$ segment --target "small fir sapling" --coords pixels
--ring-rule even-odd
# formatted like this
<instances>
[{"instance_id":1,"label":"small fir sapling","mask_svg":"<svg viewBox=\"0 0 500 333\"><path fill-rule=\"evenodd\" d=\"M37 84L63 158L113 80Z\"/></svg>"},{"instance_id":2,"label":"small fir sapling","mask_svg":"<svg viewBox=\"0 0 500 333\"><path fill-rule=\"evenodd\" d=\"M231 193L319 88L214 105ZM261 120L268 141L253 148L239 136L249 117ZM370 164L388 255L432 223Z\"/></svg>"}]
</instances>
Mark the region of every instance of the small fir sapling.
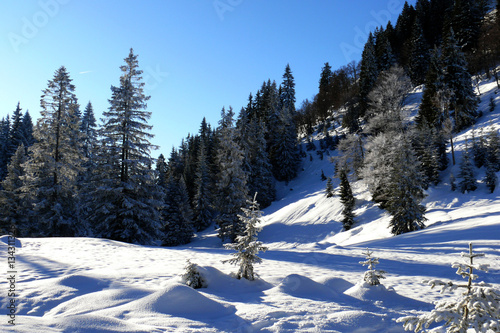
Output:
<instances>
[{"instance_id":1,"label":"small fir sapling","mask_svg":"<svg viewBox=\"0 0 500 333\"><path fill-rule=\"evenodd\" d=\"M328 177L326 185L325 194L327 198L330 198L334 196L334 190L331 177Z\"/></svg>"},{"instance_id":2,"label":"small fir sapling","mask_svg":"<svg viewBox=\"0 0 500 333\"><path fill-rule=\"evenodd\" d=\"M495 110L496 106L496 105L495 101L493 97L490 97L489 107L489 111L492 112Z\"/></svg>"},{"instance_id":3,"label":"small fir sapling","mask_svg":"<svg viewBox=\"0 0 500 333\"><path fill-rule=\"evenodd\" d=\"M451 191L455 191L457 189L455 176L454 175L453 173L450 173L450 183Z\"/></svg>"},{"instance_id":4,"label":"small fir sapling","mask_svg":"<svg viewBox=\"0 0 500 333\"><path fill-rule=\"evenodd\" d=\"M267 247L262 246L262 242L257 241L257 234L261 231L261 227L256 226L261 222L262 213L259 209L259 205L256 200L257 194L256 192L252 201L247 201L249 205L249 208L241 208L245 215L237 215L241 221L245 226L244 234L236 237L235 243L223 244L228 249L236 250L237 252L233 254L233 258L221 261L225 264L227 262L231 264L239 265L239 269L235 276L238 279L244 278L251 281L255 279L253 264L262 262L262 258L258 257L258 252L261 251L265 252Z\"/></svg>"},{"instance_id":5,"label":"small fir sapling","mask_svg":"<svg viewBox=\"0 0 500 333\"><path fill-rule=\"evenodd\" d=\"M483 257L485 253L473 253L472 247L472 243L469 243L469 253L461 253L461 256L466 258L466 263L453 263L452 267L458 269L456 273L462 277L467 279L467 283L463 284L457 284L451 281L447 282L439 280L426 280L422 282L434 287L437 286L442 286L441 294L447 289L451 291L461 288L466 289L460 298L456 299L439 301L435 303L435 309L428 313L418 316L408 316L397 319L397 322L403 323L405 330L412 330L415 332L443 332L443 328L446 327L446 332L449 333L453 332L466 333L470 327L477 332L485 333L490 332L500 332L500 293L484 282L474 283L472 282L479 277L474 273L474 270L479 270L487 272L489 264L474 264L474 258ZM437 327L427 330L432 323L445 321L444 327Z\"/></svg>"},{"instance_id":6,"label":"small fir sapling","mask_svg":"<svg viewBox=\"0 0 500 333\"><path fill-rule=\"evenodd\" d=\"M323 170L321 170L321 181L323 181L327 180L327 177L325 175Z\"/></svg>"},{"instance_id":7,"label":"small fir sapling","mask_svg":"<svg viewBox=\"0 0 500 333\"><path fill-rule=\"evenodd\" d=\"M384 279L386 272L382 270L375 269L375 266L379 264L378 258L372 257L373 251L371 251L367 248L365 252L361 253L367 257L365 261L358 262L364 266L367 266L368 270L364 274L363 281L371 286L380 285L380 279Z\"/></svg>"},{"instance_id":8,"label":"small fir sapling","mask_svg":"<svg viewBox=\"0 0 500 333\"><path fill-rule=\"evenodd\" d=\"M199 270L199 266L197 264L193 263L188 259L186 262L185 271L185 272L182 276L182 281L187 285L193 288L194 289L205 288L208 286L205 280L201 274Z\"/></svg>"}]
</instances>

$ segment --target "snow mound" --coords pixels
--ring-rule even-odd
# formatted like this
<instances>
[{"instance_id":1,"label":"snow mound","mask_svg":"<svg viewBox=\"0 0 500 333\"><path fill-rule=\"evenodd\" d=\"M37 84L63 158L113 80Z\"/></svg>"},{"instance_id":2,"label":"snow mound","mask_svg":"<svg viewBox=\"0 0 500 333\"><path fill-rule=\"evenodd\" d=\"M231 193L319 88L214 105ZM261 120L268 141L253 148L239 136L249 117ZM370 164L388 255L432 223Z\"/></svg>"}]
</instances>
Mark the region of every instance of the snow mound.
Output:
<instances>
[{"instance_id":1,"label":"snow mound","mask_svg":"<svg viewBox=\"0 0 500 333\"><path fill-rule=\"evenodd\" d=\"M59 279L58 284L67 287L75 289L82 293L90 293L102 290L110 286L110 282L102 279L87 276L83 275L69 275L63 277Z\"/></svg>"},{"instance_id":2,"label":"snow mound","mask_svg":"<svg viewBox=\"0 0 500 333\"><path fill-rule=\"evenodd\" d=\"M369 333L387 332L388 321L390 321L385 314L374 313L363 311L344 311L340 312L335 312L329 315L327 320L331 323L328 328L329 329L342 332ZM401 330L395 330L398 332Z\"/></svg>"},{"instance_id":3,"label":"snow mound","mask_svg":"<svg viewBox=\"0 0 500 333\"><path fill-rule=\"evenodd\" d=\"M312 299L319 300L333 300L338 298L338 294L332 289L307 277L296 274L290 274L281 282L277 289L283 293L288 294L295 297Z\"/></svg>"},{"instance_id":4,"label":"snow mound","mask_svg":"<svg viewBox=\"0 0 500 333\"><path fill-rule=\"evenodd\" d=\"M350 282L345 280L345 279L334 277L330 277L325 279L320 283L322 284L329 288L338 293L343 293L350 288L354 286L355 285Z\"/></svg>"},{"instance_id":5,"label":"snow mound","mask_svg":"<svg viewBox=\"0 0 500 333\"><path fill-rule=\"evenodd\" d=\"M237 311L234 306L226 306L203 295L199 292L183 284L174 283L168 286L165 290L161 290L143 298L130 304L135 309L140 309L143 311L157 312L163 314L177 316L194 319L209 318L217 318L233 314Z\"/></svg>"},{"instance_id":6,"label":"snow mound","mask_svg":"<svg viewBox=\"0 0 500 333\"><path fill-rule=\"evenodd\" d=\"M12 237L8 235L4 235L0 237L0 245L9 245L9 238ZM14 244L16 248L22 248L22 244L20 240L17 238L15 238L15 240ZM12 240L11 241L12 243Z\"/></svg>"},{"instance_id":7,"label":"snow mound","mask_svg":"<svg viewBox=\"0 0 500 333\"><path fill-rule=\"evenodd\" d=\"M387 288L382 284L373 286L365 282L360 282L344 292L347 295L362 301L373 303L377 305L389 306L393 308L399 308L424 309L426 310L432 308L431 304L419 301L399 295L393 288Z\"/></svg>"}]
</instances>

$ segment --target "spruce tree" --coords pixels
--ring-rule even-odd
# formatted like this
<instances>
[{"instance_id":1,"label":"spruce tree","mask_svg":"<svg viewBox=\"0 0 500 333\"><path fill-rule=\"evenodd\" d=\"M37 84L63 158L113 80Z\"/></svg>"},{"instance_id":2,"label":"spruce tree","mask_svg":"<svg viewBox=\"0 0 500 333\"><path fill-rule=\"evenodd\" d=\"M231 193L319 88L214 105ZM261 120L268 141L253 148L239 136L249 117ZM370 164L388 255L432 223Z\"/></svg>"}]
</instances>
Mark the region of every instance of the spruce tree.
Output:
<instances>
[{"instance_id":1,"label":"spruce tree","mask_svg":"<svg viewBox=\"0 0 500 333\"><path fill-rule=\"evenodd\" d=\"M491 193L493 193L496 187L498 180L494 166L490 163L486 161L486 173L484 181L486 185L490 192Z\"/></svg>"},{"instance_id":2,"label":"spruce tree","mask_svg":"<svg viewBox=\"0 0 500 333\"><path fill-rule=\"evenodd\" d=\"M9 159L16 152L18 147L24 144L24 136L22 122L22 118L23 116L21 110L20 103L18 102L17 106L13 114L11 124L9 144L8 154Z\"/></svg>"},{"instance_id":3,"label":"spruce tree","mask_svg":"<svg viewBox=\"0 0 500 333\"><path fill-rule=\"evenodd\" d=\"M164 222L162 229L162 246L174 246L186 244L190 242L193 236L193 213L189 201L186 185L183 178L175 179L173 175L168 177L166 186L164 206L162 210L162 218Z\"/></svg>"},{"instance_id":4,"label":"spruce tree","mask_svg":"<svg viewBox=\"0 0 500 333\"><path fill-rule=\"evenodd\" d=\"M345 231L350 230L354 223L354 219L355 215L354 215L353 211L355 207L355 199L353 195L351 187L346 172L343 168L340 172L340 200L344 207L342 211L343 218L342 221L343 227Z\"/></svg>"},{"instance_id":5,"label":"spruce tree","mask_svg":"<svg viewBox=\"0 0 500 333\"><path fill-rule=\"evenodd\" d=\"M475 121L478 115L477 109L478 105L478 99L475 94L471 80L471 76L468 72L467 67L467 62L464 54L457 43L452 29L444 45L443 54L443 62L445 69L444 82L451 93L450 104L453 111L456 131L460 131L472 125Z\"/></svg>"},{"instance_id":6,"label":"spruce tree","mask_svg":"<svg viewBox=\"0 0 500 333\"><path fill-rule=\"evenodd\" d=\"M458 176L463 179L459 182L460 191L463 193L477 190L477 182L474 173L474 168L470 156L469 150L466 142L466 148L463 153L462 160L460 166L460 172Z\"/></svg>"},{"instance_id":7,"label":"spruce tree","mask_svg":"<svg viewBox=\"0 0 500 333\"><path fill-rule=\"evenodd\" d=\"M215 207L217 216L215 220L219 228L218 236L224 241L234 242L237 236L242 234L244 227L238 217L239 212L246 202L248 194L248 189L247 185L248 177L247 173L243 170L243 161L244 157L243 152L237 141L236 129L234 126L234 113L230 107L227 113L223 107L219 124L217 142L216 162L218 171L215 187L216 194Z\"/></svg>"},{"instance_id":8,"label":"spruce tree","mask_svg":"<svg viewBox=\"0 0 500 333\"><path fill-rule=\"evenodd\" d=\"M26 112L23 117L22 122L23 146L24 144L26 151L35 143L35 140L33 134L33 124L29 111L26 111Z\"/></svg>"},{"instance_id":9,"label":"spruce tree","mask_svg":"<svg viewBox=\"0 0 500 333\"><path fill-rule=\"evenodd\" d=\"M288 109L291 114L294 115L296 111L295 108L296 97L295 96L295 83L293 75L289 64L286 65L285 72L283 75L283 81L281 85L281 89L280 100L281 107Z\"/></svg>"},{"instance_id":10,"label":"spruce tree","mask_svg":"<svg viewBox=\"0 0 500 333\"><path fill-rule=\"evenodd\" d=\"M8 115L7 118L3 118L0 122L0 181L6 177L7 173L7 168L9 161L10 156L9 155L10 147L9 142L10 144L10 119Z\"/></svg>"},{"instance_id":11,"label":"spruce tree","mask_svg":"<svg viewBox=\"0 0 500 333\"><path fill-rule=\"evenodd\" d=\"M411 78L413 84L417 86L423 84L429 67L429 46L426 41L421 23L418 17L415 21L412 31L410 54L409 75Z\"/></svg>"},{"instance_id":12,"label":"spruce tree","mask_svg":"<svg viewBox=\"0 0 500 333\"><path fill-rule=\"evenodd\" d=\"M316 104L317 112L320 119L325 120L328 116L328 112L333 103L332 100L333 96L332 95L332 89L331 87L333 75L331 67L327 61L323 66L321 73L319 84L319 91L317 95Z\"/></svg>"},{"instance_id":13,"label":"spruce tree","mask_svg":"<svg viewBox=\"0 0 500 333\"><path fill-rule=\"evenodd\" d=\"M369 38L364 48L362 55L360 77L359 87L360 91L359 93L360 97L360 117L364 116L369 105L368 95L371 91L378 77L379 73L376 55L375 52L375 41L373 36L370 32Z\"/></svg>"},{"instance_id":14,"label":"spruce tree","mask_svg":"<svg viewBox=\"0 0 500 333\"><path fill-rule=\"evenodd\" d=\"M328 177L325 190L325 196L328 198L330 198L334 196L334 190L332 182L332 178L330 177Z\"/></svg>"},{"instance_id":15,"label":"spruce tree","mask_svg":"<svg viewBox=\"0 0 500 333\"><path fill-rule=\"evenodd\" d=\"M212 183L209 166L207 160L207 152L205 148L205 142L201 140L198 156L197 167L195 177L195 190L196 190L193 203L194 213L194 228L198 231L204 230L213 222L214 214L212 206L213 195L212 192Z\"/></svg>"},{"instance_id":16,"label":"spruce tree","mask_svg":"<svg viewBox=\"0 0 500 333\"><path fill-rule=\"evenodd\" d=\"M242 207L241 209L245 215L238 215L238 216L245 228L243 234L236 237L236 242L233 244L225 244L226 249L237 250L232 259L224 260L223 263L228 262L228 263L238 265L239 267L236 277L238 279L244 278L251 281L255 280L254 264L261 263L262 259L257 255L261 251L265 251L268 249L261 244L263 243L257 240L257 234L262 230L258 225L261 221L262 213L256 200L256 193L252 201L247 201L248 205L248 208Z\"/></svg>"},{"instance_id":17,"label":"spruce tree","mask_svg":"<svg viewBox=\"0 0 500 333\"><path fill-rule=\"evenodd\" d=\"M366 261L360 261L359 263L368 268L363 277L363 281L369 285L373 286L376 285L380 285L380 279L384 279L386 272L382 270L375 269L376 265L378 265L379 261L377 257L372 257L373 251L371 251L367 248L363 253L366 257Z\"/></svg>"},{"instance_id":18,"label":"spruce tree","mask_svg":"<svg viewBox=\"0 0 500 333\"><path fill-rule=\"evenodd\" d=\"M23 237L28 236L27 230L28 226L28 213L29 211L22 191L24 172L22 165L26 162L27 159L24 146L21 144L15 153L12 157L8 166L8 171L7 176L0 185L0 205L2 209L0 213L0 233L7 234L11 228L11 225L15 225L19 237Z\"/></svg>"},{"instance_id":19,"label":"spruce tree","mask_svg":"<svg viewBox=\"0 0 500 333\"><path fill-rule=\"evenodd\" d=\"M95 147L97 139L97 127L96 120L94 114L93 107L90 101L89 101L85 109L83 114L80 128L83 134L83 140L84 138L83 147L84 153L87 158L91 158L91 155Z\"/></svg>"},{"instance_id":20,"label":"spruce tree","mask_svg":"<svg viewBox=\"0 0 500 333\"><path fill-rule=\"evenodd\" d=\"M394 152L392 166L389 177L388 190L387 211L393 216L390 222L391 232L395 235L418 230L425 228L425 208L420 202L426 197L423 191L424 183L420 171L420 166L410 145L405 136L398 137L400 143Z\"/></svg>"},{"instance_id":21,"label":"spruce tree","mask_svg":"<svg viewBox=\"0 0 500 333\"><path fill-rule=\"evenodd\" d=\"M159 212L163 194L161 189L155 181L156 177L151 167L153 162L149 151L157 148L148 141L154 136L150 132L152 126L147 123L152 113L146 110L148 98L144 93L144 83L142 79L142 71L138 69L138 61L136 56L131 49L124 65L120 67L122 74L119 87L111 86L112 95L108 111L103 112L103 124L100 134L101 140L97 158L98 165L93 181L95 185L91 194L91 213L89 217L93 223L99 236L116 240L133 243L150 244L159 238L159 233L161 217Z\"/></svg>"},{"instance_id":22,"label":"spruce tree","mask_svg":"<svg viewBox=\"0 0 500 333\"><path fill-rule=\"evenodd\" d=\"M487 135L486 156L487 164L488 162L495 172L500 171L500 137L497 130L493 126Z\"/></svg>"},{"instance_id":23,"label":"spruce tree","mask_svg":"<svg viewBox=\"0 0 500 333\"><path fill-rule=\"evenodd\" d=\"M41 117L38 121L34 134L36 141L30 148L30 158L23 166L26 173L24 189L32 203L34 222L38 230L38 234L44 236L68 236L85 235L87 228L79 218L78 209L78 177L82 171L85 158L82 153L81 144L80 120L77 114L77 99L74 93L74 86L66 69L63 65L55 73L53 79L48 81L48 87L44 90L41 99Z\"/></svg>"}]
</instances>

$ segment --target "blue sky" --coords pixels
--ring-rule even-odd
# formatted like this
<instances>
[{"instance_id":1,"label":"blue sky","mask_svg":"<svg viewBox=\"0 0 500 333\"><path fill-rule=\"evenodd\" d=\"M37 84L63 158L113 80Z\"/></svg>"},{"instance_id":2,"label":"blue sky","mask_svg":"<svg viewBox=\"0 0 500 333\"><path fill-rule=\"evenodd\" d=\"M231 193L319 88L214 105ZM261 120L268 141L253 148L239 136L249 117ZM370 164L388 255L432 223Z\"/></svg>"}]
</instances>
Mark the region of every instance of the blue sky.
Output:
<instances>
[{"instance_id":1,"label":"blue sky","mask_svg":"<svg viewBox=\"0 0 500 333\"><path fill-rule=\"evenodd\" d=\"M155 137L152 142L161 148L152 155L168 154L173 146L177 147L188 133L196 133L203 117L216 127L222 106L233 106L236 112L247 103L249 92L255 93L264 80L270 79L280 83L286 64L290 64L296 83L297 107L306 98L310 99L317 92L320 70L327 61L335 69L354 60L358 61L368 32L390 20L395 23L405 1L399 0L319 0L307 2L303 0L158 0L152 1L110 0L53 0L25 1L7 0L2 3L3 18L0 22L1 49L0 56L0 118L12 113L19 100L24 111L28 109L35 121L39 116L41 92L60 66L66 66L76 87L76 94L83 109L90 99L98 116L109 107L110 85L119 85L120 67L131 46L139 57L139 64L144 73L147 94L152 95L148 104Z\"/></svg>"}]
</instances>

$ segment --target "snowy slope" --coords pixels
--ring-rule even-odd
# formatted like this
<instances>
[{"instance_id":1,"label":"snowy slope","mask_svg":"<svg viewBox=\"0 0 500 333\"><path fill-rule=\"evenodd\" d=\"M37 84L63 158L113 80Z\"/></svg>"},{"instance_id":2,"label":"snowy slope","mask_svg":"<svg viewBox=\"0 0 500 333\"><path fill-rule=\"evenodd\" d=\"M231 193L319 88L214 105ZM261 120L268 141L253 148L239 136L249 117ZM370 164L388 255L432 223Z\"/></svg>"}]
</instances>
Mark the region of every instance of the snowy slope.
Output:
<instances>
[{"instance_id":1,"label":"snowy slope","mask_svg":"<svg viewBox=\"0 0 500 333\"><path fill-rule=\"evenodd\" d=\"M103 239L81 238L23 238L17 248L16 259L18 273L16 287L20 295L15 326L9 326L5 315L0 323L0 332L287 332L404 332L401 324L395 323L395 319L402 316L431 310L433 301L455 296L438 292L422 284L422 279L460 280L450 263L461 260L459 253L466 251L468 242L472 241L477 251L486 253L486 257L477 260L492 265L489 274L479 273L480 280L500 286L500 189L489 195L483 183L477 191L467 194L449 191L448 172L457 173L458 166L451 167L442 174L442 183L426 192L427 229L394 237L388 229L389 216L370 201L370 196L362 182L353 183L353 189L357 200L355 225L349 232L341 232L340 214L342 208L338 198L326 198L324 194L325 182L320 180L321 170L328 176L333 175L333 164L313 154L313 161L304 160L303 171L297 179L279 188L280 199L265 210L263 230L258 238L270 249L261 255L263 263L255 267L260 277L257 281L235 280L230 275L236 268L220 262L231 253L222 247L213 229L197 236L192 244L175 248L137 246ZM367 288L360 284L365 268L359 264L368 246L380 260L379 268L388 272L380 287ZM187 259L200 264L209 288L194 290L179 283ZM490 95L500 104L494 83L486 82L480 88L483 94L481 108L487 111ZM486 112L476 126L500 126L500 105L494 113ZM408 101L409 113L414 112L422 92L416 90ZM457 161L470 131L457 135ZM0 300L4 310L8 301L4 278ZM0 241L0 252L7 271L6 244Z\"/></svg>"}]
</instances>

